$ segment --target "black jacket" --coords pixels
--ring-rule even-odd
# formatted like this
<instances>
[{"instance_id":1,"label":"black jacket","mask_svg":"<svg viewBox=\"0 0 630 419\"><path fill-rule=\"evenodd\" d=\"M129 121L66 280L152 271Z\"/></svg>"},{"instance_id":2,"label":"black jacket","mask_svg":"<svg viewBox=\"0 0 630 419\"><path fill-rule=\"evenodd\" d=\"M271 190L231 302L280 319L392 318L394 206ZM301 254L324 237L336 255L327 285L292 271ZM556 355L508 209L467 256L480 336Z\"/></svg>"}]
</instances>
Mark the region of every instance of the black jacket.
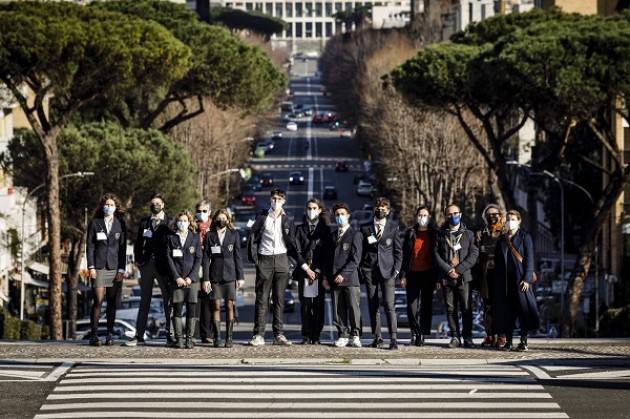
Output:
<instances>
[{"instance_id":1,"label":"black jacket","mask_svg":"<svg viewBox=\"0 0 630 419\"><path fill-rule=\"evenodd\" d=\"M332 232L332 237L335 243L329 257L328 270L328 280L331 287L346 286L360 286L358 269L361 262L362 248L362 234L357 230L350 226L337 243L338 229ZM344 279L342 283L338 285L334 282L337 275L341 275Z\"/></svg>"},{"instance_id":2,"label":"black jacket","mask_svg":"<svg viewBox=\"0 0 630 419\"><path fill-rule=\"evenodd\" d=\"M144 217L140 222L134 246L134 253L135 261L141 266L153 258L155 259L158 271L163 274L168 273L168 265L166 259L166 237L171 234L170 226L172 220L166 215L154 230L151 217Z\"/></svg>"},{"instance_id":3,"label":"black jacket","mask_svg":"<svg viewBox=\"0 0 630 419\"><path fill-rule=\"evenodd\" d=\"M452 268L450 261L454 251L458 253L459 264L454 268L464 282L469 282L473 279L471 271L477 260L478 256L478 249L475 242L474 233L470 230L462 223L457 233L462 236L459 241L460 249L455 251L449 245L447 241L450 231L449 226L445 226L437 232L434 247L434 262L436 263L439 279L451 279L446 275Z\"/></svg>"},{"instance_id":4,"label":"black jacket","mask_svg":"<svg viewBox=\"0 0 630 419\"><path fill-rule=\"evenodd\" d=\"M308 264L312 270L324 273L327 271L327 256L334 245L334 240L332 236L330 227L320 220L311 235L309 228L309 223L306 221L296 228L296 243L298 250L300 260L296 272L304 273L300 266L304 263Z\"/></svg>"},{"instance_id":5,"label":"black jacket","mask_svg":"<svg viewBox=\"0 0 630 419\"><path fill-rule=\"evenodd\" d=\"M248 252L248 260L257 265L258 257L258 251L264 229L265 222L268 215L268 210L263 210L258 216L251 229L248 238L247 246ZM293 222L286 214L282 216L282 232L285 246L287 249L288 256L294 259L300 265L305 262L300 259L295 241L295 227Z\"/></svg>"},{"instance_id":6,"label":"black jacket","mask_svg":"<svg viewBox=\"0 0 630 419\"><path fill-rule=\"evenodd\" d=\"M215 230L207 231L205 238L205 243L203 247L203 275L204 281L210 280L212 282L217 283L233 282L244 278L242 262L240 251L240 234L235 230L226 229L224 240L221 245L218 234ZM213 253L213 248L219 247L219 253Z\"/></svg>"},{"instance_id":7,"label":"black jacket","mask_svg":"<svg viewBox=\"0 0 630 419\"><path fill-rule=\"evenodd\" d=\"M410 228L405 231L402 248L403 250L403 257L401 271L401 277L409 274L412 261L412 257L416 238L416 233L418 228L417 224ZM434 229L429 228L428 232L434 244L435 243L436 233ZM431 255L433 259L433 251L431 248Z\"/></svg>"},{"instance_id":8,"label":"black jacket","mask_svg":"<svg viewBox=\"0 0 630 419\"><path fill-rule=\"evenodd\" d=\"M380 239L376 242L370 244L370 237L376 238L376 232L373 220L361 226L361 232L363 240L363 248L361 266L362 272L378 268L382 277L387 280L396 277L399 273L401 269L403 256L401 240L399 234L398 222L388 219L386 223Z\"/></svg>"},{"instance_id":9,"label":"black jacket","mask_svg":"<svg viewBox=\"0 0 630 419\"><path fill-rule=\"evenodd\" d=\"M202 258L202 254L199 235L189 230L184 245L181 244L179 236L175 233L170 234L167 238L167 261L171 278L173 282L178 278L190 278L193 283L198 282L198 274ZM181 252L181 256L174 256L174 253Z\"/></svg>"},{"instance_id":10,"label":"black jacket","mask_svg":"<svg viewBox=\"0 0 630 419\"><path fill-rule=\"evenodd\" d=\"M109 235L107 233L104 218L98 218L92 219L88 228L86 251L87 263L89 268L113 270L126 270L127 233L126 226L124 221L114 217Z\"/></svg>"}]
</instances>

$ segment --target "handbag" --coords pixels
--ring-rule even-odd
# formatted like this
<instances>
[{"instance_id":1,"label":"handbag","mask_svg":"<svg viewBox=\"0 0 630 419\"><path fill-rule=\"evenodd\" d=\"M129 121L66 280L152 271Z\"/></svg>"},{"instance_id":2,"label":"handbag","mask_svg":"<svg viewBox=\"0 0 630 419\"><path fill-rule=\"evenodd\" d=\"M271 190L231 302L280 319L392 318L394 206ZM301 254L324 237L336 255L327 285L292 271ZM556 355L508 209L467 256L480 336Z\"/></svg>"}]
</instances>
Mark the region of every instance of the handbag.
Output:
<instances>
[{"instance_id":1,"label":"handbag","mask_svg":"<svg viewBox=\"0 0 630 419\"><path fill-rule=\"evenodd\" d=\"M512 242L510 237L506 235L506 238L507 244L512 254L518 262L522 264L524 259L522 256L514 246ZM534 270L532 277L532 284L536 284L538 280L538 277L536 272Z\"/></svg>"}]
</instances>

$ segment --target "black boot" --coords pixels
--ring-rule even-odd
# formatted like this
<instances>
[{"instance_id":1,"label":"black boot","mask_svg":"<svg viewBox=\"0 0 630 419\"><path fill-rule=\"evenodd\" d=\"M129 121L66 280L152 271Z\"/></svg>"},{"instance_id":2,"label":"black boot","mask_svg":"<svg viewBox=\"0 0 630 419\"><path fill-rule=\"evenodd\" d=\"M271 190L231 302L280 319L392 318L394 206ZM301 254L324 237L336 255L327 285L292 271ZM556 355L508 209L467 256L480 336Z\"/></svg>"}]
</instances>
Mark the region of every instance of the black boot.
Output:
<instances>
[{"instance_id":1,"label":"black boot","mask_svg":"<svg viewBox=\"0 0 630 419\"><path fill-rule=\"evenodd\" d=\"M424 335L421 333L416 336L416 338L415 345L419 347L424 345Z\"/></svg>"},{"instance_id":2,"label":"black boot","mask_svg":"<svg viewBox=\"0 0 630 419\"><path fill-rule=\"evenodd\" d=\"M184 348L183 333L183 318L181 317L174 317L173 320L173 326L175 338L175 342L174 347L181 349Z\"/></svg>"},{"instance_id":3,"label":"black boot","mask_svg":"<svg viewBox=\"0 0 630 419\"><path fill-rule=\"evenodd\" d=\"M226 335L225 348L229 348L233 347L233 332L234 320L228 320L226 323Z\"/></svg>"},{"instance_id":4,"label":"black boot","mask_svg":"<svg viewBox=\"0 0 630 419\"><path fill-rule=\"evenodd\" d=\"M218 320L213 320L213 328L214 344L213 342L214 347L219 347L224 345L223 341L221 341L220 336L220 321Z\"/></svg>"},{"instance_id":5,"label":"black boot","mask_svg":"<svg viewBox=\"0 0 630 419\"><path fill-rule=\"evenodd\" d=\"M197 319L193 317L189 318L187 318L186 331L186 340L185 345L186 349L190 349L194 348L194 336L196 323Z\"/></svg>"}]
</instances>

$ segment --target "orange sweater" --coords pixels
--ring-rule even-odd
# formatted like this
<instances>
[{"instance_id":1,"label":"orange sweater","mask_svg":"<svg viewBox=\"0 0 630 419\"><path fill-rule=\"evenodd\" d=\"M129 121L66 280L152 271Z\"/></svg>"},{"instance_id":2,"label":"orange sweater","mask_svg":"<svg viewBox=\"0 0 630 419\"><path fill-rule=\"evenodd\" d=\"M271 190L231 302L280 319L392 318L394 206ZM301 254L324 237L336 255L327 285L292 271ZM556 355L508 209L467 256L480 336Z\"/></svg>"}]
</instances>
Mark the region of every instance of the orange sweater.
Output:
<instances>
[{"instance_id":1,"label":"orange sweater","mask_svg":"<svg viewBox=\"0 0 630 419\"><path fill-rule=\"evenodd\" d=\"M433 245L430 232L428 231L418 231L416 234L411 261L410 271L415 272L427 271L433 269L432 254Z\"/></svg>"}]
</instances>

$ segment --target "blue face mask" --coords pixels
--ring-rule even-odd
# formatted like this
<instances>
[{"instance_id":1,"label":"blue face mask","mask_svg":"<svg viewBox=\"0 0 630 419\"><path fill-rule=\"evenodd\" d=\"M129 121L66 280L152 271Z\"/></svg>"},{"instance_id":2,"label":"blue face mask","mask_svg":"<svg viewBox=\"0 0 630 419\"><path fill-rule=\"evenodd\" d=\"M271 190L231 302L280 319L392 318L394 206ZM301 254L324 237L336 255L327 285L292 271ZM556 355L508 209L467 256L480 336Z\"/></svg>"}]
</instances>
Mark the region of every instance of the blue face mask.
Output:
<instances>
[{"instance_id":1,"label":"blue face mask","mask_svg":"<svg viewBox=\"0 0 630 419\"><path fill-rule=\"evenodd\" d=\"M455 226L460 224L461 219L461 215L455 215L457 216L452 216L448 218L449 223L451 226Z\"/></svg>"},{"instance_id":2,"label":"blue face mask","mask_svg":"<svg viewBox=\"0 0 630 419\"><path fill-rule=\"evenodd\" d=\"M109 216L113 214L115 214L114 213L116 209L115 207L105 206L103 208L103 212L105 216Z\"/></svg>"},{"instance_id":3,"label":"blue face mask","mask_svg":"<svg viewBox=\"0 0 630 419\"><path fill-rule=\"evenodd\" d=\"M337 216L336 217L336 223L340 226L344 226L346 225L348 220L348 216L343 215L339 215Z\"/></svg>"}]
</instances>

